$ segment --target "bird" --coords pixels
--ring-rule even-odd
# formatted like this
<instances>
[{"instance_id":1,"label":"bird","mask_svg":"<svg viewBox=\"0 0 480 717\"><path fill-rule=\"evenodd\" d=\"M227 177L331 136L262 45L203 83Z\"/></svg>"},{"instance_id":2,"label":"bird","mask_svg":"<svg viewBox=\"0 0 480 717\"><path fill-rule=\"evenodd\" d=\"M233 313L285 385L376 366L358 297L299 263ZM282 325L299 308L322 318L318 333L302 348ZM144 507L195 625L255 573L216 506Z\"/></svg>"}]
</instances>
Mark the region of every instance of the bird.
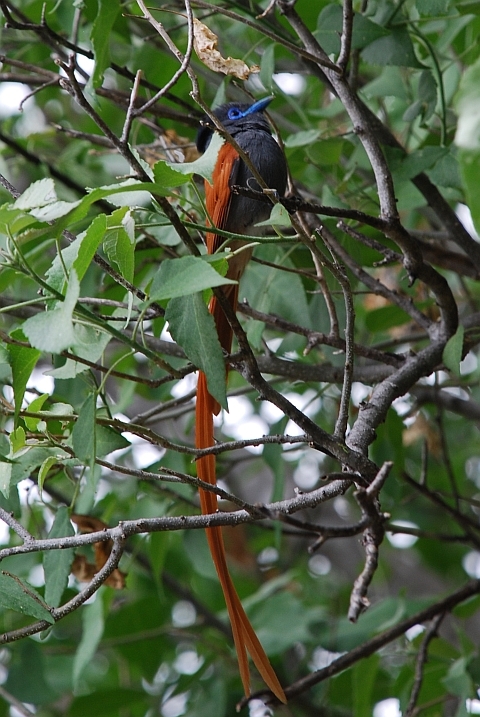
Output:
<instances>
[{"instance_id":1,"label":"bird","mask_svg":"<svg viewBox=\"0 0 480 717\"><path fill-rule=\"evenodd\" d=\"M273 204L232 193L232 185L258 190L262 190L247 165L228 140L220 147L212 175L212 183L205 179L205 204L209 220L213 225L205 238L208 254L214 253L225 240L214 232L215 228L246 235L262 235L263 229L255 225L268 219ZM280 197L284 196L287 180L287 165L284 153L274 138L264 111L274 97L268 97L252 103L225 103L214 110L214 115L226 131L246 154L266 185L277 192ZM263 648L244 610L229 572L221 527L208 527L206 531L208 544L225 599L238 660L240 676L246 696L250 696L250 675L247 651L267 686L281 702L286 703L286 696ZM209 393L205 374L200 371L198 376L195 423L195 445L199 450L214 446L214 416L220 412L220 405ZM226 277L237 282L223 286L224 294L235 312L238 299L238 283L252 255L252 247L233 254ZM209 302L209 310L214 319L221 346L228 355L231 351L233 332L217 300L215 296ZM216 457L210 454L197 459L197 475L203 481L216 486ZM206 120L197 133L197 149L203 153L207 148L215 130ZM217 513L217 496L213 493L199 489L202 514ZM247 242L235 240L229 245L233 252Z\"/></svg>"}]
</instances>

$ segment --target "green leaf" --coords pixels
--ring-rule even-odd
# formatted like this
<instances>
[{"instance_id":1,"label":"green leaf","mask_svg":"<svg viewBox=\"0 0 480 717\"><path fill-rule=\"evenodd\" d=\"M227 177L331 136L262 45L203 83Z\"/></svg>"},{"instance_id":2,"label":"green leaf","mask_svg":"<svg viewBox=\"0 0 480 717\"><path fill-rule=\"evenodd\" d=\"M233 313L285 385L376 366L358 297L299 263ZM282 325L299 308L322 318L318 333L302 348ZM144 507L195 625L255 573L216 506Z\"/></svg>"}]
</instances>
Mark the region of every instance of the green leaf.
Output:
<instances>
[{"instance_id":1,"label":"green leaf","mask_svg":"<svg viewBox=\"0 0 480 717\"><path fill-rule=\"evenodd\" d=\"M448 340L443 351L442 359L446 367L456 375L460 375L460 364L462 359L464 338L464 329L463 325L459 325L455 334Z\"/></svg>"},{"instance_id":2,"label":"green leaf","mask_svg":"<svg viewBox=\"0 0 480 717\"><path fill-rule=\"evenodd\" d=\"M291 227L291 221L290 214L282 204L276 203L272 208L270 216L266 221L258 222L255 226L262 227L260 226L285 227Z\"/></svg>"},{"instance_id":3,"label":"green leaf","mask_svg":"<svg viewBox=\"0 0 480 717\"><path fill-rule=\"evenodd\" d=\"M14 420L16 424L24 397L26 386L33 370L41 354L37 349L11 344L8 347L8 352L10 359L10 363L12 370L14 398L15 407ZM22 330L16 329L11 333L11 337L20 341L25 341L25 336Z\"/></svg>"},{"instance_id":4,"label":"green leaf","mask_svg":"<svg viewBox=\"0 0 480 717\"><path fill-rule=\"evenodd\" d=\"M391 305L382 307L369 311L365 318L365 325L368 330L373 332L377 335L383 331L387 331L393 327L401 325L406 323L410 320L408 315L400 307Z\"/></svg>"},{"instance_id":5,"label":"green leaf","mask_svg":"<svg viewBox=\"0 0 480 717\"><path fill-rule=\"evenodd\" d=\"M82 636L75 655L73 669L73 674L74 690L78 689L79 683L82 673L94 656L103 634L104 628L103 601L98 593L93 603L85 606L82 611Z\"/></svg>"},{"instance_id":6,"label":"green leaf","mask_svg":"<svg viewBox=\"0 0 480 717\"><path fill-rule=\"evenodd\" d=\"M45 551L43 560L43 564L45 576L45 599L48 604L54 607L59 607L63 593L67 585L72 563L74 556L74 549L66 549L64 550L55 550ZM69 518L68 509L64 506L60 506L57 511L54 522L48 536L49 539L73 536L74 530Z\"/></svg>"},{"instance_id":7,"label":"green leaf","mask_svg":"<svg viewBox=\"0 0 480 717\"><path fill-rule=\"evenodd\" d=\"M256 263L251 263L242 281L242 292L257 309L262 312L276 314L291 322L311 328L310 308L305 295L305 289L299 276L291 273L277 271L273 268ZM282 250L273 245L266 245L261 247L258 253L259 258L275 264L282 263L283 266L290 268L294 266L292 262L284 257Z\"/></svg>"},{"instance_id":8,"label":"green leaf","mask_svg":"<svg viewBox=\"0 0 480 717\"><path fill-rule=\"evenodd\" d=\"M146 694L144 690L136 690L116 687L118 688L105 690L97 689L92 694L79 696L75 698L70 707L68 713L69 717L81 717L98 715L98 717L116 717L123 711L138 703L144 703L145 707L139 714L145 714L148 710L146 703ZM138 714L137 713L132 710L130 714Z\"/></svg>"},{"instance_id":9,"label":"green leaf","mask_svg":"<svg viewBox=\"0 0 480 717\"><path fill-rule=\"evenodd\" d=\"M187 556L195 573L203 577L215 581L219 580L218 579L204 530L196 536L193 535L193 531L186 531L183 537L183 544Z\"/></svg>"},{"instance_id":10,"label":"green leaf","mask_svg":"<svg viewBox=\"0 0 480 717\"><path fill-rule=\"evenodd\" d=\"M46 273L47 280L51 287L61 292L65 283L65 269L69 272L72 266L76 272L80 283L89 267L97 249L104 236L107 226L107 219L105 215L101 214L94 219L86 231L80 234L69 246L62 250L62 262L58 256L56 256L51 266Z\"/></svg>"},{"instance_id":11,"label":"green leaf","mask_svg":"<svg viewBox=\"0 0 480 717\"><path fill-rule=\"evenodd\" d=\"M284 494L285 484L285 478L286 464L283 455L283 446L274 443L264 445L262 454L265 462L272 471L274 478L274 482L272 492L270 498L272 502L281 500ZM269 435L284 434L288 419L284 417L270 426Z\"/></svg>"},{"instance_id":12,"label":"green leaf","mask_svg":"<svg viewBox=\"0 0 480 717\"><path fill-rule=\"evenodd\" d=\"M112 428L106 426L98 425L96 428L96 455L100 456L104 456L117 450L124 449L131 445L129 441L121 434Z\"/></svg>"},{"instance_id":13,"label":"green leaf","mask_svg":"<svg viewBox=\"0 0 480 717\"><path fill-rule=\"evenodd\" d=\"M450 9L451 0L416 0L416 8L421 16L440 16L448 13Z\"/></svg>"},{"instance_id":14,"label":"green leaf","mask_svg":"<svg viewBox=\"0 0 480 717\"><path fill-rule=\"evenodd\" d=\"M391 30L388 36L382 37L369 44L362 52L362 56L365 62L374 65L391 65L404 66L418 68L423 67L416 57L411 39L406 29L402 27L398 27Z\"/></svg>"},{"instance_id":15,"label":"green leaf","mask_svg":"<svg viewBox=\"0 0 480 717\"><path fill-rule=\"evenodd\" d=\"M340 35L342 28L342 10L339 5L329 4L319 13L317 24L317 28L314 34L320 45L327 55L338 54L340 50Z\"/></svg>"},{"instance_id":16,"label":"green leaf","mask_svg":"<svg viewBox=\"0 0 480 717\"><path fill-rule=\"evenodd\" d=\"M201 294L197 294L171 299L168 305L165 317L169 324L170 332L174 339L184 350L187 356L191 362L206 374L209 393L215 398L222 407L227 408L226 389L226 375L224 359L217 333L214 320L203 301Z\"/></svg>"},{"instance_id":17,"label":"green leaf","mask_svg":"<svg viewBox=\"0 0 480 717\"><path fill-rule=\"evenodd\" d=\"M12 476L13 469L12 465L12 461L6 456L2 456L0 463L0 491L5 498L8 499L10 494L10 488Z\"/></svg>"},{"instance_id":18,"label":"green leaf","mask_svg":"<svg viewBox=\"0 0 480 717\"><path fill-rule=\"evenodd\" d=\"M340 39L342 31L343 19L342 8L338 5L328 4L321 12L318 18L317 29L314 34L322 47L327 54L338 54L340 50ZM356 13L354 16L352 39L352 49L361 49L373 42L379 38L388 34L386 29L360 14Z\"/></svg>"},{"instance_id":19,"label":"green leaf","mask_svg":"<svg viewBox=\"0 0 480 717\"><path fill-rule=\"evenodd\" d=\"M25 445L25 433L24 429L19 425L16 429L11 432L10 436L10 440L12 449L12 453L14 454L21 450Z\"/></svg>"},{"instance_id":20,"label":"green leaf","mask_svg":"<svg viewBox=\"0 0 480 717\"><path fill-rule=\"evenodd\" d=\"M125 206L113 212L107 220L107 228L103 242L103 247L110 262L117 266L119 273L128 281L132 283L134 274L134 257L135 243L134 224L132 216L129 210Z\"/></svg>"},{"instance_id":21,"label":"green leaf","mask_svg":"<svg viewBox=\"0 0 480 717\"><path fill-rule=\"evenodd\" d=\"M401 160L400 164L393 168L395 180L399 182L406 181L411 179L432 166L443 157L448 154L448 149L439 147L426 147L416 151Z\"/></svg>"},{"instance_id":22,"label":"green leaf","mask_svg":"<svg viewBox=\"0 0 480 717\"><path fill-rule=\"evenodd\" d=\"M458 153L459 166L463 185L465 189L468 206L471 212L472 219L477 232L480 233L480 202L478 202L478 179L480 176L480 147L477 149L461 149ZM480 133L480 122L478 128ZM480 102L479 104L479 112L480 110Z\"/></svg>"},{"instance_id":23,"label":"green leaf","mask_svg":"<svg viewBox=\"0 0 480 717\"><path fill-rule=\"evenodd\" d=\"M8 609L46 621L52 624L55 622L43 600L34 588L24 581L2 571L0 574L0 605Z\"/></svg>"},{"instance_id":24,"label":"green leaf","mask_svg":"<svg viewBox=\"0 0 480 717\"><path fill-rule=\"evenodd\" d=\"M480 610L480 596L474 596L464 602L459 604L452 610L452 614L459 618L463 620L470 618Z\"/></svg>"},{"instance_id":25,"label":"green leaf","mask_svg":"<svg viewBox=\"0 0 480 717\"><path fill-rule=\"evenodd\" d=\"M57 201L57 198L53 179L48 178L37 181L31 184L14 203L13 206L15 209L30 210L35 208L47 206L47 205Z\"/></svg>"},{"instance_id":26,"label":"green leaf","mask_svg":"<svg viewBox=\"0 0 480 717\"><path fill-rule=\"evenodd\" d=\"M314 163L324 166L338 165L341 160L344 147L344 141L339 138L331 138L308 146L307 153Z\"/></svg>"},{"instance_id":27,"label":"green leaf","mask_svg":"<svg viewBox=\"0 0 480 717\"><path fill-rule=\"evenodd\" d=\"M71 352L80 357L94 363L99 360L112 337L109 333L96 327L77 324L74 327L74 342L71 348ZM64 364L57 368L45 371L45 375L65 379L72 378L88 370L89 366L73 359L68 358Z\"/></svg>"},{"instance_id":28,"label":"green leaf","mask_svg":"<svg viewBox=\"0 0 480 717\"><path fill-rule=\"evenodd\" d=\"M69 458L69 454L65 453L61 448L52 448L38 445L32 446L17 456L15 456L15 460L12 466L11 484L13 485L30 476L32 472L37 468L50 456L54 456L58 460L62 460Z\"/></svg>"},{"instance_id":29,"label":"green leaf","mask_svg":"<svg viewBox=\"0 0 480 717\"><path fill-rule=\"evenodd\" d=\"M457 128L455 138L455 143L463 149L477 150L480 149L480 57L476 62L465 71L461 79L459 89L455 97L455 102L458 118Z\"/></svg>"},{"instance_id":30,"label":"green leaf","mask_svg":"<svg viewBox=\"0 0 480 717\"><path fill-rule=\"evenodd\" d=\"M288 136L285 141L284 144L286 148L294 148L298 147L309 146L319 138L321 134L320 130L311 129L297 132Z\"/></svg>"},{"instance_id":31,"label":"green leaf","mask_svg":"<svg viewBox=\"0 0 480 717\"><path fill-rule=\"evenodd\" d=\"M45 401L49 398L49 394L43 394L38 396L29 404L27 409L29 412L36 413L40 411ZM34 418L24 417L25 424L30 431L33 431L37 430L38 422L43 419L38 418Z\"/></svg>"},{"instance_id":32,"label":"green leaf","mask_svg":"<svg viewBox=\"0 0 480 717\"><path fill-rule=\"evenodd\" d=\"M56 456L48 456L43 462L39 469L38 476L38 487L40 496L42 499L42 494L44 482L49 472L50 468L57 464L58 460Z\"/></svg>"},{"instance_id":33,"label":"green leaf","mask_svg":"<svg viewBox=\"0 0 480 717\"><path fill-rule=\"evenodd\" d=\"M50 665L40 645L32 639L27 639L12 647L7 679L3 686L8 692L21 702L36 705L42 705L59 698L58 692L49 684L49 669ZM8 712L2 712L2 717L7 717ZM43 708L37 712L45 714Z\"/></svg>"},{"instance_id":34,"label":"green leaf","mask_svg":"<svg viewBox=\"0 0 480 717\"><path fill-rule=\"evenodd\" d=\"M165 260L161 263L160 267L153 280L150 295L150 301L158 301L192 294L213 287L228 284L236 284L237 282L221 276L211 265L200 257L186 256L177 259Z\"/></svg>"},{"instance_id":35,"label":"green leaf","mask_svg":"<svg viewBox=\"0 0 480 717\"><path fill-rule=\"evenodd\" d=\"M379 97L384 98L390 96L398 97L403 100L407 100L408 96L405 87L405 82L401 70L395 66L386 66L378 76L362 88L362 93L369 97Z\"/></svg>"},{"instance_id":36,"label":"green leaf","mask_svg":"<svg viewBox=\"0 0 480 717\"><path fill-rule=\"evenodd\" d=\"M308 609L293 595L286 590L272 595L265 601L257 605L251 610L252 616L252 623L265 650L269 654L280 654L295 644L310 641L310 625L318 620L323 611L316 607Z\"/></svg>"},{"instance_id":37,"label":"green leaf","mask_svg":"<svg viewBox=\"0 0 480 717\"><path fill-rule=\"evenodd\" d=\"M464 699L472 696L474 692L472 682L467 670L468 661L466 657L461 657L454 662L449 668L447 676L441 680L449 692Z\"/></svg>"},{"instance_id":38,"label":"green leaf","mask_svg":"<svg viewBox=\"0 0 480 717\"><path fill-rule=\"evenodd\" d=\"M96 423L95 419L96 413L96 394L91 392L80 409L79 414L72 431L72 441L73 449L77 458L84 463L88 463L95 458L95 445Z\"/></svg>"},{"instance_id":39,"label":"green leaf","mask_svg":"<svg viewBox=\"0 0 480 717\"><path fill-rule=\"evenodd\" d=\"M462 186L459 168L459 163L457 157L450 151L441 157L432 168L427 170L427 174L434 185L438 186L458 189Z\"/></svg>"},{"instance_id":40,"label":"green leaf","mask_svg":"<svg viewBox=\"0 0 480 717\"><path fill-rule=\"evenodd\" d=\"M176 164L172 163L167 163L167 165L178 172L189 175L198 174L212 184L212 175L216 162L218 154L225 141L218 133L214 132L211 140L205 153L198 159L193 162L189 163Z\"/></svg>"},{"instance_id":41,"label":"green leaf","mask_svg":"<svg viewBox=\"0 0 480 717\"><path fill-rule=\"evenodd\" d=\"M76 273L73 269L70 273L65 299L58 308L34 315L25 321L21 328L34 348L53 353L60 353L71 346L75 339L72 317L80 289Z\"/></svg>"},{"instance_id":42,"label":"green leaf","mask_svg":"<svg viewBox=\"0 0 480 717\"><path fill-rule=\"evenodd\" d=\"M13 209L13 204L4 204L0 209L0 232L7 235L10 233L14 235L24 230L29 226L35 223L36 220L31 215L24 212L24 211Z\"/></svg>"},{"instance_id":43,"label":"green leaf","mask_svg":"<svg viewBox=\"0 0 480 717\"><path fill-rule=\"evenodd\" d=\"M48 205L31 209L29 213L39 221L44 222L52 222L68 214L81 204L81 199L73 202L61 201L57 201Z\"/></svg>"},{"instance_id":44,"label":"green leaf","mask_svg":"<svg viewBox=\"0 0 480 717\"><path fill-rule=\"evenodd\" d=\"M274 88L273 79L273 75L275 71L275 43L272 42L268 44L263 53L261 58L259 78L264 87L270 92L272 92Z\"/></svg>"},{"instance_id":45,"label":"green leaf","mask_svg":"<svg viewBox=\"0 0 480 717\"><path fill-rule=\"evenodd\" d=\"M183 164L166 163L168 162L161 160L154 165L153 172L156 185L168 189L174 188L182 185L188 182L190 178L189 176L190 172L186 174L178 169L176 168L186 166Z\"/></svg>"},{"instance_id":46,"label":"green leaf","mask_svg":"<svg viewBox=\"0 0 480 717\"><path fill-rule=\"evenodd\" d=\"M352 48L358 50L362 49L376 40L383 36L387 36L388 32L385 28L381 26L362 15L357 13L354 16L352 42Z\"/></svg>"},{"instance_id":47,"label":"green leaf","mask_svg":"<svg viewBox=\"0 0 480 717\"><path fill-rule=\"evenodd\" d=\"M353 670L353 691L354 689L353 702L355 705L355 717L371 717L372 711L372 705L376 701L372 698L376 681L378 680L378 675L380 664L380 659L378 654L373 654L370 657L355 664Z\"/></svg>"},{"instance_id":48,"label":"green leaf","mask_svg":"<svg viewBox=\"0 0 480 717\"><path fill-rule=\"evenodd\" d=\"M55 228L51 230L54 236L59 236L63 230L72 224L81 221L87 214L92 204L106 198L110 203L114 204L114 199L119 206L144 206L147 201L150 201L151 193L157 194L160 196L167 196L171 192L164 187L150 182L141 182L130 178L119 183L104 186L89 190L89 193L81 199L78 205L67 215L55 222Z\"/></svg>"},{"instance_id":49,"label":"green leaf","mask_svg":"<svg viewBox=\"0 0 480 717\"><path fill-rule=\"evenodd\" d=\"M116 3L112 3L111 0L98 0L98 12L92 28L91 39L95 57L95 66L92 78L92 84L95 89L99 88L103 83L104 73L105 69L109 66L110 62L109 44L112 38L112 28L121 7Z\"/></svg>"}]
</instances>

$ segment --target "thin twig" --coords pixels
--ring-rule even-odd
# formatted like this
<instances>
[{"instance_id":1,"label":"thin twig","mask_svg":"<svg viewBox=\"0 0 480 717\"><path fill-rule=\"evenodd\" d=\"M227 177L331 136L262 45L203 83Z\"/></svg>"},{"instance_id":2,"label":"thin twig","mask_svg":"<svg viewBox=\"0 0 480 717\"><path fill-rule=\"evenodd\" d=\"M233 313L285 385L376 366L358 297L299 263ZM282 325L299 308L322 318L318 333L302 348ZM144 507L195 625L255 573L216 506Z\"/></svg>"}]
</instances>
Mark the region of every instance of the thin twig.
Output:
<instances>
[{"instance_id":1,"label":"thin twig","mask_svg":"<svg viewBox=\"0 0 480 717\"><path fill-rule=\"evenodd\" d=\"M152 25L167 45L171 52L181 64L179 68L165 85L148 101L143 104L139 109L134 111L134 115L137 116L144 113L174 86L185 72L189 75L190 80L196 85L196 78L189 66L193 49L194 30L193 21L193 16L189 0L184 0L187 19L188 33L187 49L184 56L178 49L169 36L162 24L156 20L147 8L143 0L137 0L137 3L142 11L146 20Z\"/></svg>"},{"instance_id":2,"label":"thin twig","mask_svg":"<svg viewBox=\"0 0 480 717\"><path fill-rule=\"evenodd\" d=\"M350 604L348 615L350 621L355 622L363 611L369 607L369 601L367 597L367 592L378 564L378 549L385 535L384 523L389 516L381 512L378 497L379 493L385 482L392 467L393 462L385 462L375 478L367 489L361 488L356 491L354 495L364 515L369 517L370 523L364 532L363 542L366 555L364 568L358 578L355 580L350 599Z\"/></svg>"},{"instance_id":3,"label":"thin twig","mask_svg":"<svg viewBox=\"0 0 480 717\"><path fill-rule=\"evenodd\" d=\"M350 56L353 30L353 20L354 16L352 4L352 0L343 0L343 22L341 38L341 47L339 56L337 60L337 64L345 74L345 72Z\"/></svg>"},{"instance_id":4,"label":"thin twig","mask_svg":"<svg viewBox=\"0 0 480 717\"><path fill-rule=\"evenodd\" d=\"M445 616L445 613L440 613L434 617L425 634L418 652L415 667L415 671L414 682L407 707L404 713L404 717L415 717L418 713L416 705L420 692L423 681L424 667L428 659L428 648L430 643L437 635L439 627Z\"/></svg>"}]
</instances>

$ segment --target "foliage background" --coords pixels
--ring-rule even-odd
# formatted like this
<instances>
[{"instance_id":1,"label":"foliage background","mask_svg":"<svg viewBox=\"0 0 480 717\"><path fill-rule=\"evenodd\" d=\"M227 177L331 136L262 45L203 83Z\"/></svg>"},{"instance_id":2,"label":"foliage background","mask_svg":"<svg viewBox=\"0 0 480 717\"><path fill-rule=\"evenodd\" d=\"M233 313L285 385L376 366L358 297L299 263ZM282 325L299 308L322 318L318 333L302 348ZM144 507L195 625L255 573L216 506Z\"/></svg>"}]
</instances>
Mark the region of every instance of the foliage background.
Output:
<instances>
[{"instance_id":1,"label":"foliage background","mask_svg":"<svg viewBox=\"0 0 480 717\"><path fill-rule=\"evenodd\" d=\"M201 258L177 261L199 250L204 219L201 183L169 169L164 163L195 159L193 140L205 107L275 93L270 113L286 151L300 214L280 218L271 239L259 245L242 283L239 315L253 354L241 333L228 387L230 412L219 421L217 453L223 498L218 523L223 523L236 586L291 701L277 715L463 715L479 712L480 479L478 358L480 248L472 227L460 225L456 212L480 225L477 182L480 175L480 16L477 2L364 0L351 4L308 0L267 2L192 2L193 13L219 35L221 53L261 66L246 83L211 71L192 54L187 75L168 39L184 54L188 49L188 2L150 9L161 28L142 16L141 2L1 0L0 140L1 336L1 516L5 526L0 583L1 653L0 715L231 715L242 695L221 593L209 559L198 509L193 446L194 364L203 366L221 394L224 389L215 339L203 318L191 322L193 305L201 314L209 287L221 284L224 259L209 267ZM257 717L268 709L257 699L244 708ZM165 309L169 317L176 344L165 334ZM198 351L196 332L205 334L207 346ZM16 89L30 96L18 110ZM132 192L131 178L141 181L142 194ZM262 522L254 504L265 504Z\"/></svg>"}]
</instances>

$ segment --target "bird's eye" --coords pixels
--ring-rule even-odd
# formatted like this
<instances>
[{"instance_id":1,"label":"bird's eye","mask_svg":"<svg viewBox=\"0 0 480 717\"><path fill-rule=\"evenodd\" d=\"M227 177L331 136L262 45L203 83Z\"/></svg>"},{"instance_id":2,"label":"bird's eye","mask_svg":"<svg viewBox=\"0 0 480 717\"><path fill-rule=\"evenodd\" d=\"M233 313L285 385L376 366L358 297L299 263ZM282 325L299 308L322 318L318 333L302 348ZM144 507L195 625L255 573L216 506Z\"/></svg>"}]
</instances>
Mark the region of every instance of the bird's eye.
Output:
<instances>
[{"instance_id":1,"label":"bird's eye","mask_svg":"<svg viewBox=\"0 0 480 717\"><path fill-rule=\"evenodd\" d=\"M239 119L239 118L243 116L241 111L238 107L233 107L228 110L228 119L233 120Z\"/></svg>"}]
</instances>

